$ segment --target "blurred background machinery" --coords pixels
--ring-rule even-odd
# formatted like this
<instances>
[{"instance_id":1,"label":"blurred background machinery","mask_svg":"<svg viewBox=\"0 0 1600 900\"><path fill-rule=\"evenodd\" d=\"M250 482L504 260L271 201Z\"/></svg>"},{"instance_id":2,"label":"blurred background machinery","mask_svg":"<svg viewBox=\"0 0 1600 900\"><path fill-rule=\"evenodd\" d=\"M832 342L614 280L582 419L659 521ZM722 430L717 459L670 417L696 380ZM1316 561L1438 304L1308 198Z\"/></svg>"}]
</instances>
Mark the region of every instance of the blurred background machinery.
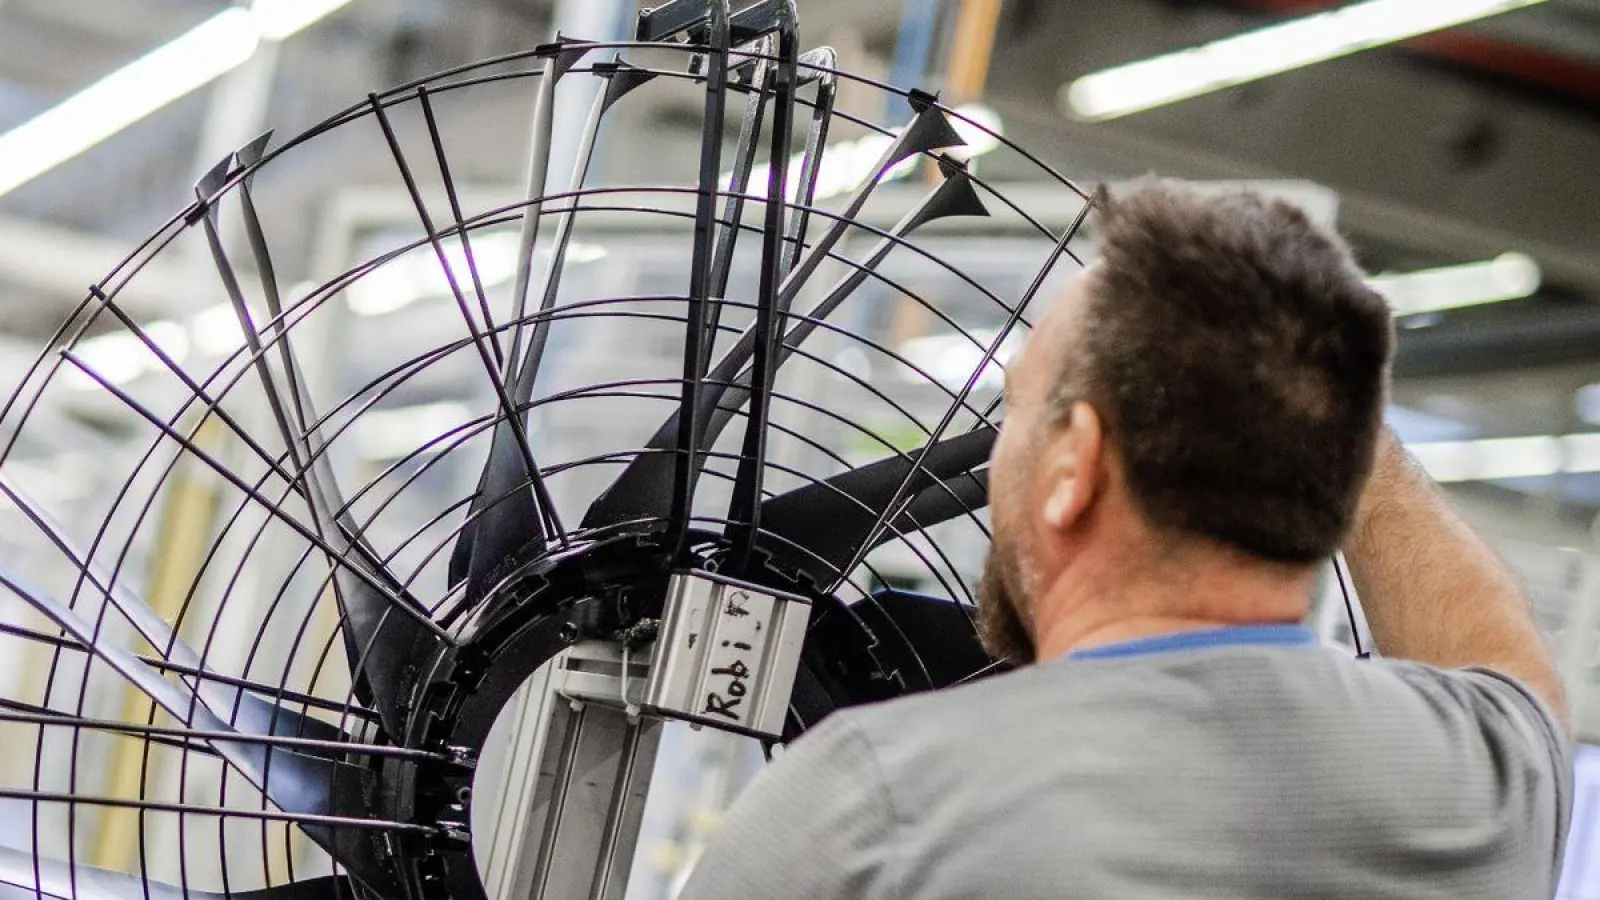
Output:
<instances>
[{"instance_id":1,"label":"blurred background machinery","mask_svg":"<svg viewBox=\"0 0 1600 900\"><path fill-rule=\"evenodd\" d=\"M1218 89L1189 96L1119 100L1099 74L1339 7L1323 0L906 0L889 3L798 0L806 46L832 45L844 70L930 91L1081 185L1149 173L1261 185L1338 224L1402 313L1390 422L1524 578L1564 666L1582 738L1600 745L1600 230L1600 1L1552 0L1389 44L1319 62L1286 58L1266 77L1248 78L1219 64ZM289 136L379 89L567 35L616 40L630 34L638 8L623 0L256 0L267 28L247 39L230 32L221 0L0 0L0 384L9 389L95 281L172 214L203 172L268 128ZM322 141L262 177L263 217L274 221L274 262L289 293L411 238L416 210L377 134ZM400 256L351 286L317 325L325 351L305 358L309 378L330 386L367 383L396 359L428 348L456 310L440 265L426 253ZM761 757L748 740L669 726L663 736L629 896L669 896L695 849ZM90 383L43 404L1 470L69 526L96 522L123 461L145 441ZM163 254L131 281L120 303L171 356L204 360L235 352L243 338L206 255ZM597 137L590 180L623 184L675 182L700 151L701 111L693 93L643 92L616 108ZM378 472L487 401L465 358L429 368L359 422L340 464ZM682 274L683 227L591 215L568 250L568 290L615 297L643 293ZM519 189L527 174L528 96L507 88L449 108L450 164L469 209ZM139 539L152 550L138 581L151 596L182 596L218 532L227 487L201 469L180 473ZM959 387L981 358L923 306L882 284L867 284L841 316L848 327ZM1021 295L1046 249L1016 213L930 227L918 243L999 297ZM672 360L676 338L620 328L551 347L551 384L583 384ZM1069 227L1082 202L972 130L970 166L1045 226ZM880 269L975 333L993 335L1003 323L962 278L894 255ZM1586 749L1563 897L1600 898L1600 758ZM129 816L84 809L70 836L81 858L118 871L161 866L162 846L133 839ZM113 327L78 344L79 355L122 389L151 390L165 376L149 349ZM831 132L819 197L845 198L870 171L888 137L843 120ZM108 738L81 793L148 796L141 768ZM25 697L43 684L36 652L27 642L0 637L0 696ZM926 192L927 166L881 184L870 216L887 229ZM505 292L517 269L514 236L488 233L474 248L489 290ZM870 122L904 126L910 110L861 85L844 83L839 104ZM0 742L3 783L26 786L40 764L33 730L9 725L26 739ZM926 385L902 384L846 342L828 349L839 369L911 396ZM0 562L18 563L40 555L13 506L0 499ZM605 423L566 421L556 455L576 457L614 441ZM39 846L28 807L0 816L0 844ZM939 593L912 559L899 572L889 547L878 562L887 583ZM971 580L985 548L974 540L950 542L949 577ZM590 98L573 92L557 97L558 132L580 135ZM136 700L110 689L93 700L105 717L144 715ZM1350 637L1341 605L1324 602L1316 619L1331 641ZM414 499L458 498L466 473L449 473ZM572 140L551 146L551 172L569 171L582 149ZM216 862L183 875L208 891L226 888ZM195 437L217 455L242 452L217 428ZM917 441L885 419L869 427L909 448ZM510 739L504 771L530 764ZM1406 10L1492 5L1411 1ZM872 454L843 440L835 449L860 461ZM302 873L327 864L302 847Z\"/></svg>"}]
</instances>

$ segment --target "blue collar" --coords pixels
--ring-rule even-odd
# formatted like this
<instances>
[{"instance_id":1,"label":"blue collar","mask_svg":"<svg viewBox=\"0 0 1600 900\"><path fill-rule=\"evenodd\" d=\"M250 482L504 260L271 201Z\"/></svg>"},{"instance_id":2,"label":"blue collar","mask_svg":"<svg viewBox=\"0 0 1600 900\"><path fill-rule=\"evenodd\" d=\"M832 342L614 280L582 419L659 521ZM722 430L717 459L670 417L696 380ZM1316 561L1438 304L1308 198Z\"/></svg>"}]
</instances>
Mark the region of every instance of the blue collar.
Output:
<instances>
[{"instance_id":1,"label":"blue collar","mask_svg":"<svg viewBox=\"0 0 1600 900\"><path fill-rule=\"evenodd\" d=\"M1319 640L1313 632L1299 625L1278 624L1226 627L1180 632L1136 639L1074 651L1066 657L1071 660L1105 659L1199 649L1221 646L1307 646L1319 644Z\"/></svg>"}]
</instances>

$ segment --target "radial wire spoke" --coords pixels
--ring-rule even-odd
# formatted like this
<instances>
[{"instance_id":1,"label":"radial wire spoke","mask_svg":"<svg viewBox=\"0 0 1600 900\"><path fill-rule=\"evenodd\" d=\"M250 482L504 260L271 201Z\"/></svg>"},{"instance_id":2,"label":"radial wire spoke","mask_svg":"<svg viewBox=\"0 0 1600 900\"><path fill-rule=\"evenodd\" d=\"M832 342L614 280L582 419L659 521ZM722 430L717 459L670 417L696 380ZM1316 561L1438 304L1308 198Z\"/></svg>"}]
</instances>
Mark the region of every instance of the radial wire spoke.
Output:
<instances>
[{"instance_id":1,"label":"radial wire spoke","mask_svg":"<svg viewBox=\"0 0 1600 900\"><path fill-rule=\"evenodd\" d=\"M136 658L152 668L202 680L208 680L259 693L270 694L287 701L333 712L343 712L347 705L278 686L251 680L222 675L211 671L204 671L159 657L145 654L137 654ZM0 622L0 633L49 646L80 653L92 653L91 649L69 637L49 634L17 625ZM366 710L354 709L354 713L363 720L369 720L376 715Z\"/></svg>"},{"instance_id":2,"label":"radial wire spoke","mask_svg":"<svg viewBox=\"0 0 1600 900\"><path fill-rule=\"evenodd\" d=\"M793 270L805 248L805 238L814 202L818 175L837 96L837 77L833 70L837 62L837 54L832 48L822 47L802 55L799 63L806 67L803 77L816 81L816 95L812 105L812 115L801 163L790 220L785 229L786 255L785 270Z\"/></svg>"},{"instance_id":3,"label":"radial wire spoke","mask_svg":"<svg viewBox=\"0 0 1600 900\"><path fill-rule=\"evenodd\" d=\"M765 38L756 58L739 67L739 71L745 73L745 85L748 91L732 168L710 275L710 294L714 297L725 298L737 242L742 231L741 224L746 195L757 152L768 99L773 87L773 38ZM708 313L704 339L708 346L714 346L724 305L717 302Z\"/></svg>"},{"instance_id":4,"label":"radial wire spoke","mask_svg":"<svg viewBox=\"0 0 1600 900\"><path fill-rule=\"evenodd\" d=\"M418 87L417 96L430 137L444 190L450 207L453 223L452 229L461 242L465 261L473 284L473 291L482 317L483 329L495 361L502 371L506 370L506 356L500 340L500 329L496 326L485 287L473 248L470 230L466 225L458 190L452 174L442 135L436 117L430 93L424 85Z\"/></svg>"},{"instance_id":5,"label":"radial wire spoke","mask_svg":"<svg viewBox=\"0 0 1600 900\"><path fill-rule=\"evenodd\" d=\"M201 729L132 724L127 722L80 717L57 711L0 699L0 706L8 710L0 713L0 722L72 728L140 736L149 736L181 739L173 743L182 747L196 741L206 742L225 741L232 743L253 744L311 752L321 756L346 754L430 762L450 761L450 757L437 752L390 745L369 744L352 741L324 740L286 736L266 736L233 731L209 731Z\"/></svg>"}]
</instances>

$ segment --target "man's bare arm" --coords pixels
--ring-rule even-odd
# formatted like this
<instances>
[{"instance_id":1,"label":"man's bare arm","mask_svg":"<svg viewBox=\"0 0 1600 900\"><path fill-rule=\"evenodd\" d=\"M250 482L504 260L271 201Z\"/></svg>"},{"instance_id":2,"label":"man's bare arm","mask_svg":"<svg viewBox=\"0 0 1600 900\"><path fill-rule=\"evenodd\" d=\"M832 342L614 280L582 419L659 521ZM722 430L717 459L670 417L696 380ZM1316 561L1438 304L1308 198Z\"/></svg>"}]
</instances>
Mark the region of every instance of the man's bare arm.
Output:
<instances>
[{"instance_id":1,"label":"man's bare arm","mask_svg":"<svg viewBox=\"0 0 1600 900\"><path fill-rule=\"evenodd\" d=\"M1387 430L1380 440L1375 466L1359 506L1356 521L1346 547L1346 557L1376 645L1386 657L1409 659L1447 668L1480 666L1515 678L1540 697L1563 723L1570 722L1559 674L1539 635L1525 596L1503 563L1458 515L1446 497Z\"/></svg>"}]
</instances>

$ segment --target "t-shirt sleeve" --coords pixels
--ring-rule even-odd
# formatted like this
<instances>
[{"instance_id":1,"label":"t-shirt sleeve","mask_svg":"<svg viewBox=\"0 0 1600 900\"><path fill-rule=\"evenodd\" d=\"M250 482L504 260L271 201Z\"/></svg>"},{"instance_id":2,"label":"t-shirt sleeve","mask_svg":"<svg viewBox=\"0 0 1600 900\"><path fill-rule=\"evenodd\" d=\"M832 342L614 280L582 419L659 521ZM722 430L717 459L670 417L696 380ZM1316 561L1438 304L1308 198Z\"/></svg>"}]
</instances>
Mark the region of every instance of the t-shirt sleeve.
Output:
<instances>
[{"instance_id":1,"label":"t-shirt sleeve","mask_svg":"<svg viewBox=\"0 0 1600 900\"><path fill-rule=\"evenodd\" d=\"M784 900L788 898L869 900L885 895L884 881L893 817L888 790L872 747L848 713L839 713L795 741L762 772L736 801L691 872L681 896L682 900Z\"/></svg>"},{"instance_id":2,"label":"t-shirt sleeve","mask_svg":"<svg viewBox=\"0 0 1600 900\"><path fill-rule=\"evenodd\" d=\"M1545 704L1517 679L1491 669L1474 667L1452 670L1418 667L1416 671L1426 673L1436 688L1440 688L1474 718L1493 755L1500 763L1496 767L1502 804L1505 808L1523 810L1534 833L1549 836L1543 843L1551 848L1552 893L1561 868L1574 791L1571 740Z\"/></svg>"}]
</instances>

